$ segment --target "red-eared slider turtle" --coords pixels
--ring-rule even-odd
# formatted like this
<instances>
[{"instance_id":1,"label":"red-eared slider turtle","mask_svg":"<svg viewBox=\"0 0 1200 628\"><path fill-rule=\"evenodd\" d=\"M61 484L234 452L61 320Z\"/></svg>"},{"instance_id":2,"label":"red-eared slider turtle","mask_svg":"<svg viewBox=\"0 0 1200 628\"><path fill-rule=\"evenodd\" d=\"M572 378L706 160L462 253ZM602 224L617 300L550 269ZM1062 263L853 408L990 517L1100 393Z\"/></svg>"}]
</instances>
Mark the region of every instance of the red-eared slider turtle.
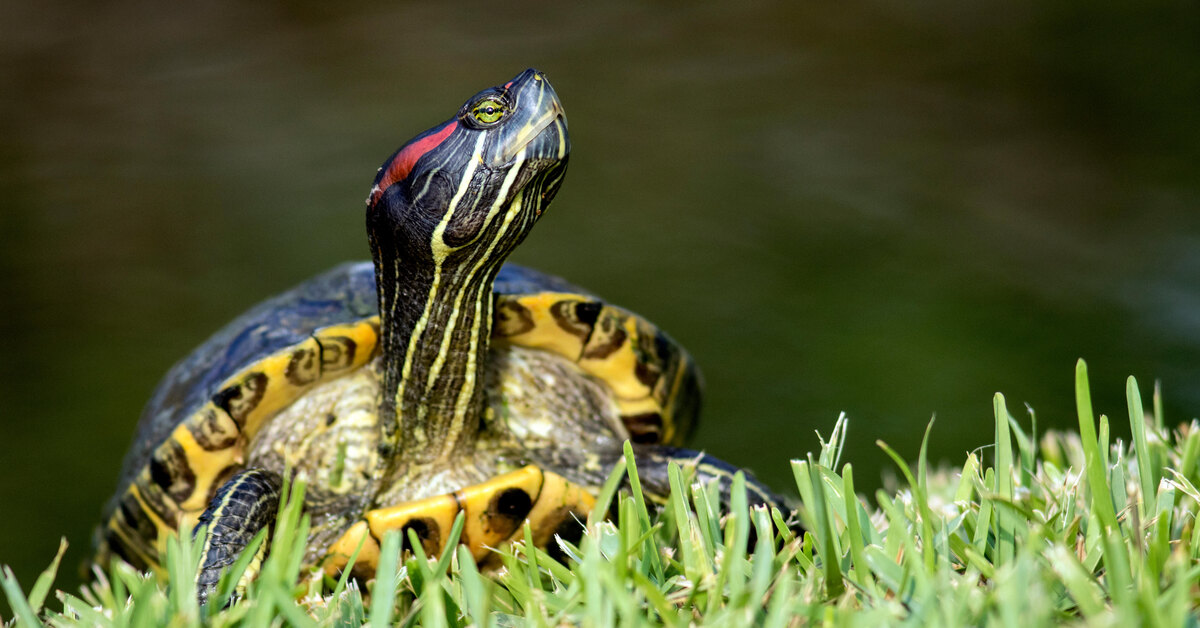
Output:
<instances>
[{"instance_id":1,"label":"red-eared slider turtle","mask_svg":"<svg viewBox=\"0 0 1200 628\"><path fill-rule=\"evenodd\" d=\"M699 404L699 374L684 349L648 322L562 280L503 262L530 230L557 192L566 170L569 142L562 104L543 74L529 69L510 81L475 95L449 120L417 136L383 163L367 201L366 222L373 262L340 266L254 308L225 327L168 372L144 411L100 533L100 562L115 554L139 568L158 568L166 538L186 524L206 524L199 580L202 599L252 537L275 519L281 475L288 469L308 480L305 508L313 519L305 560L336 571L365 537L358 568L371 569L384 531L413 528L431 553L436 552L458 510L467 514L462 540L480 561L530 521L536 544L555 554L554 534L577 539L594 492L628 439L633 440L647 491L660 497L667 493L666 461L694 464L698 477L728 482L733 468L706 455L675 448L694 424ZM751 480L752 501L778 504L769 490Z\"/></svg>"}]
</instances>

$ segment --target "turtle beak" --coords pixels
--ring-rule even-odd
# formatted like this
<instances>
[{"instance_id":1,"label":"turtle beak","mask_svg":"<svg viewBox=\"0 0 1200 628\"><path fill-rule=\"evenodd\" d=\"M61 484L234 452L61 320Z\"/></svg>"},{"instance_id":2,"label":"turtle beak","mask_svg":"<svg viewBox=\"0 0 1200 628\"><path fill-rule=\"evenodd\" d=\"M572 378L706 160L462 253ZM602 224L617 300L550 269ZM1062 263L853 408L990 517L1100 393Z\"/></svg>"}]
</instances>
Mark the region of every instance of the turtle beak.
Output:
<instances>
[{"instance_id":1,"label":"turtle beak","mask_svg":"<svg viewBox=\"0 0 1200 628\"><path fill-rule=\"evenodd\" d=\"M564 159L570 150L565 112L560 100L544 74L530 68L517 77L506 86L519 111L523 112L522 119L513 120L511 125L512 141L503 143L506 147L497 157L497 165L510 162L524 149L527 153L527 158L534 157Z\"/></svg>"}]
</instances>

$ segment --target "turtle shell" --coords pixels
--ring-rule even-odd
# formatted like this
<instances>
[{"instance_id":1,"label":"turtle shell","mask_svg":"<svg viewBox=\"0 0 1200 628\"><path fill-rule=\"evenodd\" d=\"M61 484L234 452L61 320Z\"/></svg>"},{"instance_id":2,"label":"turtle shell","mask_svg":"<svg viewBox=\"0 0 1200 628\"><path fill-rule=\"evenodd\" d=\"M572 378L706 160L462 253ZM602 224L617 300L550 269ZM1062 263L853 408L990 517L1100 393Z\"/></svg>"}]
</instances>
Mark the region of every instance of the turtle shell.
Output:
<instances>
[{"instance_id":1,"label":"turtle shell","mask_svg":"<svg viewBox=\"0 0 1200 628\"><path fill-rule=\"evenodd\" d=\"M258 305L234 320L169 370L145 408L124 461L117 492L106 508L109 529L151 541L161 528L175 529L176 507L164 503L168 498L188 511L207 502L219 478L209 470L204 478L188 477L181 488L177 469L192 466L209 469L231 466L220 441L256 431L255 426L303 394L319 379L336 377L369 362L377 350L378 324L375 273L371 262L343 264ZM641 317L611 305L557 277L509 263L502 268L494 284L496 300L492 345L500 349L507 344L545 350L568 359L611 389L627 433L634 442L679 444L694 425L699 408L700 374L682 347ZM264 372L279 375L273 389L254 388ZM125 556L134 563L153 563L150 546L143 557Z\"/></svg>"}]
</instances>

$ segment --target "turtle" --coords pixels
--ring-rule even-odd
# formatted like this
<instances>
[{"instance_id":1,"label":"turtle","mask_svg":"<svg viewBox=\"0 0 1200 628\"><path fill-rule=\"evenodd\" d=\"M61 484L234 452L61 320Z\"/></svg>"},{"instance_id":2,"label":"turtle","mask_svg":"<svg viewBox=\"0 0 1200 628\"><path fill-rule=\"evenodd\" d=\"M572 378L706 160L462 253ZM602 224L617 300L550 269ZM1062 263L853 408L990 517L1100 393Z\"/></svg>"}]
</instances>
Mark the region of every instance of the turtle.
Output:
<instances>
[{"instance_id":1,"label":"turtle","mask_svg":"<svg viewBox=\"0 0 1200 628\"><path fill-rule=\"evenodd\" d=\"M630 440L648 496L662 501L669 491L668 463L690 464L699 480L716 480L727 490L736 468L712 456L680 447L697 422L702 376L686 349L646 319L552 275L505 262L552 201L563 180L570 151L566 117L560 99L544 74L530 69L467 100L453 117L416 136L383 162L367 197L366 224L372 261L343 264L257 305L227 325L169 370L144 408L112 498L104 510L95 561L103 566L116 556L141 569L160 572L167 538L187 528L204 535L197 581L201 603L213 591L223 568L231 564L260 530L273 528L285 477L305 478L304 508L312 520L303 559L331 574L346 569L373 574L381 537L389 530L413 530L428 553L438 553L458 512L466 516L460 540L483 565L528 522L536 545L563 559L557 537L577 542L598 489ZM750 475L747 482L751 503L783 507L785 502Z\"/></svg>"}]
</instances>

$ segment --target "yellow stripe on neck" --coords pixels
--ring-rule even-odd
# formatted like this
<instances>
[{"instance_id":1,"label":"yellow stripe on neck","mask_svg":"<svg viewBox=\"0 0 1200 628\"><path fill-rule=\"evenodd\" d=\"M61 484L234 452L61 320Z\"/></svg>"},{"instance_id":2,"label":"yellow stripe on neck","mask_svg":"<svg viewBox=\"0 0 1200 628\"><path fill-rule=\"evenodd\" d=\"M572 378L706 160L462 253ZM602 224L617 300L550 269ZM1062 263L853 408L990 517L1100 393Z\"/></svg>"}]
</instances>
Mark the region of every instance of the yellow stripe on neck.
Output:
<instances>
[{"instance_id":1,"label":"yellow stripe on neck","mask_svg":"<svg viewBox=\"0 0 1200 628\"><path fill-rule=\"evenodd\" d=\"M481 133L457 190L450 203L448 211L434 231L434 236L431 242L431 253L434 266L433 279L423 306L422 314L411 332L395 396L396 420L401 423L399 434L403 434L404 398L406 384L410 377L416 348L419 340L428 324L432 307L436 300L440 285L442 265L450 251L445 245L443 237L446 228L453 216L456 205L466 193L475 171L480 162L486 136ZM410 435L418 440L417 447L423 446L428 437L424 431L413 431ZM396 309L399 305L399 298L394 298L391 307L394 319ZM399 266L396 266L394 281L399 284Z\"/></svg>"}]
</instances>

